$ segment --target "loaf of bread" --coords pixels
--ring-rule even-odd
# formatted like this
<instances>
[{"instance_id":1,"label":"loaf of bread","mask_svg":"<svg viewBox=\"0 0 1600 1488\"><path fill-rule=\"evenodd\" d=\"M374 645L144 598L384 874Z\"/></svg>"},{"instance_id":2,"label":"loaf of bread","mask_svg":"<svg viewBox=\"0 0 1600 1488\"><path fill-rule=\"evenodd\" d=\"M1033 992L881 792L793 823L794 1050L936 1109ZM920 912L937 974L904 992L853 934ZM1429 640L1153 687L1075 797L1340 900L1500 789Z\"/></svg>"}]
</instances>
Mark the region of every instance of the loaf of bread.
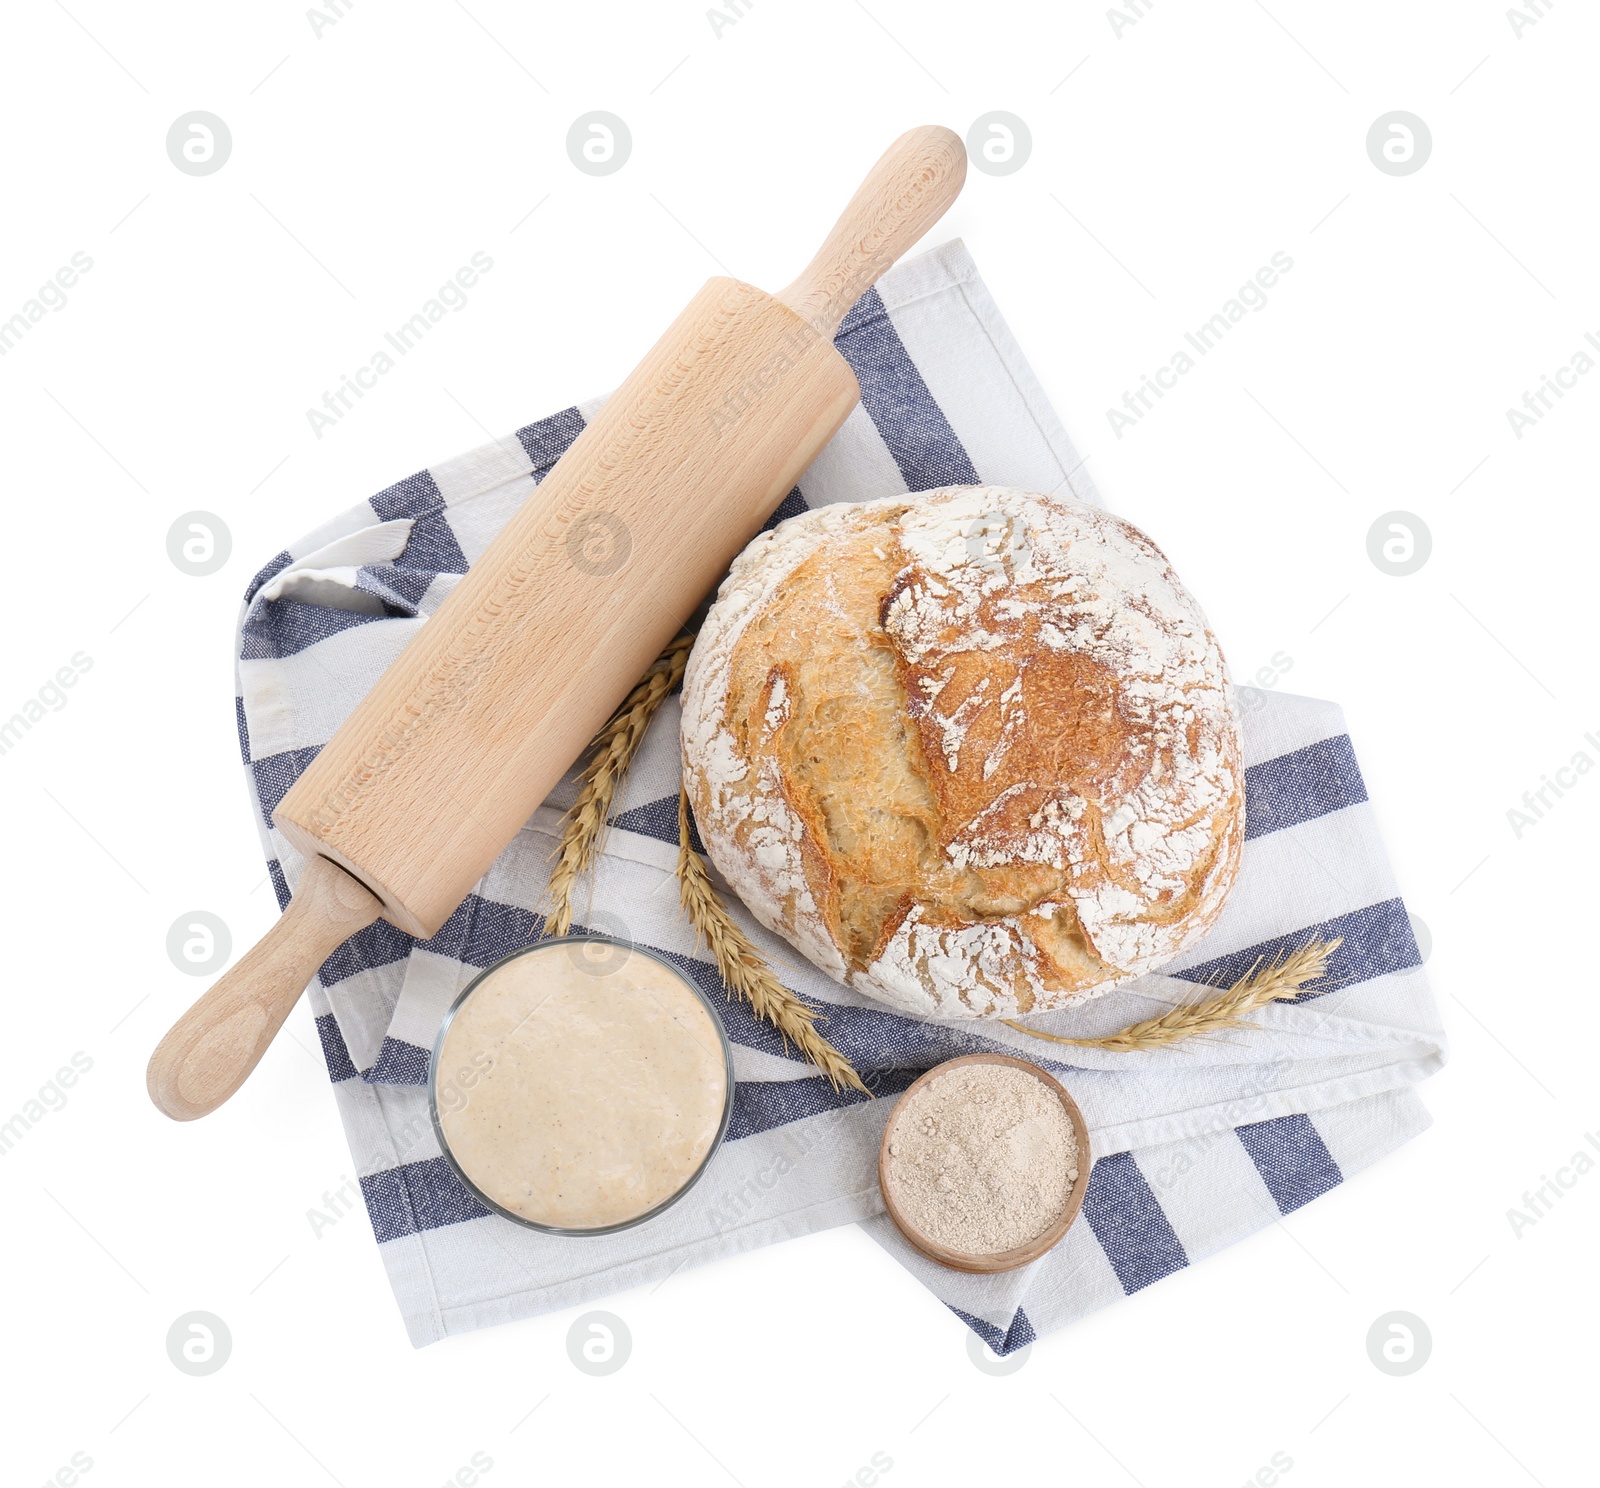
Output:
<instances>
[{"instance_id":1,"label":"loaf of bread","mask_svg":"<svg viewBox=\"0 0 1600 1488\"><path fill-rule=\"evenodd\" d=\"M1173 958L1212 924L1236 876L1243 839L1243 780L1237 722L1223 658L1201 612L1153 542L1125 521L1071 498L980 485L815 509L757 537L734 562L694 646L685 675L682 733L689 798L711 861L757 917L832 977L906 1013L938 1018L1010 1017L1079 1003Z\"/></svg>"}]
</instances>

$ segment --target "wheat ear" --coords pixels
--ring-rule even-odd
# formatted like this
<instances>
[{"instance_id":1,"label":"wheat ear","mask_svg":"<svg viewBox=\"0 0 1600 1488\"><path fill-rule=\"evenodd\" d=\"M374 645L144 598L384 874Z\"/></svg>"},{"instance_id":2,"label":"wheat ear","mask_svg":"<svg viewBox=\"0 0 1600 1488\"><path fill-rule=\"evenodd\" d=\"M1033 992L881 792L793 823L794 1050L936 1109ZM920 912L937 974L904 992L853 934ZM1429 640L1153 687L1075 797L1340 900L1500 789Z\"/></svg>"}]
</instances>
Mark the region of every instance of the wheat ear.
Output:
<instances>
[{"instance_id":1,"label":"wheat ear","mask_svg":"<svg viewBox=\"0 0 1600 1488\"><path fill-rule=\"evenodd\" d=\"M616 793L659 705L682 678L694 634L684 634L669 643L590 744L577 799L563 819L560 841L553 856L557 860L546 890L550 906L545 933L553 937L567 934L572 922L572 896L577 881L593 864Z\"/></svg>"},{"instance_id":2,"label":"wheat ear","mask_svg":"<svg viewBox=\"0 0 1600 1488\"><path fill-rule=\"evenodd\" d=\"M1259 959L1249 973L1216 996L1203 1001L1181 1004L1158 1016L1129 1026L1115 1034L1097 1038L1074 1038L1043 1032L1012 1020L1003 1020L1008 1026L1030 1036L1060 1044L1118 1052L1137 1052L1166 1047L1187 1039L1212 1035L1228 1030L1254 1027L1248 1016L1276 999L1297 992L1324 973L1327 959L1342 942L1338 938L1328 942L1313 942L1264 966Z\"/></svg>"},{"instance_id":3,"label":"wheat ear","mask_svg":"<svg viewBox=\"0 0 1600 1488\"><path fill-rule=\"evenodd\" d=\"M776 1028L787 1046L792 1045L838 1089L844 1086L871 1095L852 1064L816 1030L817 1010L794 995L774 975L758 948L746 937L728 913L690 841L688 796L680 783L678 873L681 903L701 943L708 948L728 989L749 1003L756 1015Z\"/></svg>"}]
</instances>

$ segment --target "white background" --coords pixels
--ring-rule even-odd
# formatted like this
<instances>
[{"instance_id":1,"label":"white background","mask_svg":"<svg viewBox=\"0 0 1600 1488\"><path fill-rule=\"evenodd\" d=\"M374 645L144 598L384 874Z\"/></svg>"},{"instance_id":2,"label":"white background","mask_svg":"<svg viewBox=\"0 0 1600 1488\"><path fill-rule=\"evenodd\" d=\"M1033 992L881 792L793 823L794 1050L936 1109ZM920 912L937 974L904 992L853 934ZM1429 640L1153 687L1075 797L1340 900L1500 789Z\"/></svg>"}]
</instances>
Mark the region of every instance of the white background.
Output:
<instances>
[{"instance_id":1,"label":"white background","mask_svg":"<svg viewBox=\"0 0 1600 1488\"><path fill-rule=\"evenodd\" d=\"M1518 1238L1506 1213L1600 1128L1590 936L1600 775L1588 775L1518 839L1506 811L1600 733L1592 619L1597 374L1517 440L1505 412L1597 332L1593 11L1562 3L1519 33L1497 3L1125 5L1121 34L1100 6L757 3L717 34L701 4L358 3L318 34L300 6L21 0L4 8L2 320L80 250L94 268L0 363L4 456L2 716L83 651L93 668L0 762L5 818L7 1036L0 1044L0 1120L81 1050L94 1068L3 1156L3 1481L35 1485L84 1452L90 1483L442 1484L484 1452L488 1480L842 1483L884 1452L887 1483L966 1483L1020 1471L1091 1484L1242 1484L1285 1452L1289 1484L1590 1482L1595 1175ZM1428 928L1454 1063L1424 1091L1437 1125L1398 1154L1252 1240L1037 1344L1018 1373L994 1379L968 1362L965 1328L861 1234L847 1227L607 1300L633 1331L633 1358L611 1378L586 1378L566 1358L567 1313L411 1351L363 1215L314 1235L306 1214L350 1169L305 1005L237 1100L203 1123L172 1126L144 1099L143 1065L158 1035L204 985L167 961L167 926L195 908L222 915L241 949L275 917L237 766L229 649L246 580L290 539L406 473L615 384L708 273L787 283L881 146L912 122L967 126L997 108L1028 122L1034 152L1014 175L978 174L931 242L962 236L1109 502L1153 533L1200 596L1240 678L1286 653L1281 687L1342 700L1408 903ZM320 440L305 414L479 249L495 262L468 302ZM1105 413L1280 249L1295 261L1269 301L1120 440ZM568 124L595 108L628 121L633 158L608 178L580 175L564 153ZM225 1318L234 1350L220 1373L192 1379L167 1362L166 1329L193 1308ZM1367 1361L1367 1327L1392 1308L1425 1318L1434 1352L1419 1373L1392 1379ZM234 556L214 577L187 576L165 556L168 525L195 508L225 519ZM166 158L168 125L196 108L227 120L234 152L222 171L191 178ZM1397 108L1428 122L1433 155L1415 175L1384 175L1365 153L1368 125ZM1373 520L1399 508L1427 523L1433 556L1410 578L1380 573L1365 550Z\"/></svg>"}]
</instances>

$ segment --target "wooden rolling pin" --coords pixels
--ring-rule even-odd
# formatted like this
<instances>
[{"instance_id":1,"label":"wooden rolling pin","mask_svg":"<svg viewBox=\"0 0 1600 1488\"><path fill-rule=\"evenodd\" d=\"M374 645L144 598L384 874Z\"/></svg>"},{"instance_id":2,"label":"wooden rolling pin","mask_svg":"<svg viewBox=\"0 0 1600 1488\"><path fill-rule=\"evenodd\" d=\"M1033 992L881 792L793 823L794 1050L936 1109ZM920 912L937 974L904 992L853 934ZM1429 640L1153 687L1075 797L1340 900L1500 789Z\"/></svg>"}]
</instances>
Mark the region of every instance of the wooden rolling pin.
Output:
<instances>
[{"instance_id":1,"label":"wooden rolling pin","mask_svg":"<svg viewBox=\"0 0 1600 1488\"><path fill-rule=\"evenodd\" d=\"M415 937L436 933L842 423L860 397L855 378L831 340L858 297L943 214L962 186L966 160L961 138L943 127L920 127L901 136L879 160L806 270L776 297L732 278L712 278L583 432L284 797L273 815L278 829L309 860L287 910L270 932L181 1017L154 1052L146 1076L153 1103L175 1120L212 1112L242 1085L320 964L348 937L381 916Z\"/></svg>"}]
</instances>

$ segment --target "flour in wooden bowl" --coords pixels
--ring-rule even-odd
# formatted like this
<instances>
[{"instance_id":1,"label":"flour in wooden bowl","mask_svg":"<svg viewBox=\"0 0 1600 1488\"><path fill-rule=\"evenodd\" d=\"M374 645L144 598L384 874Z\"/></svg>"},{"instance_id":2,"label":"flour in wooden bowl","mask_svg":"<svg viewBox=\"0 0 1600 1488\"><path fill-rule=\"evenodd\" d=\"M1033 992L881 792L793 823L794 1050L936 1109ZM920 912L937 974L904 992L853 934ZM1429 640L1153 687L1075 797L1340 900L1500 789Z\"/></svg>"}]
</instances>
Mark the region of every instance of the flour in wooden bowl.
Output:
<instances>
[{"instance_id":1,"label":"flour in wooden bowl","mask_svg":"<svg viewBox=\"0 0 1600 1488\"><path fill-rule=\"evenodd\" d=\"M1043 1234L1063 1216L1077 1183L1079 1154L1071 1117L1059 1096L1039 1078L1011 1065L972 1063L946 1070L910 1092L894 1114L883 1177L886 1194L904 1221L930 1242L967 1256L991 1256L1023 1246Z\"/></svg>"}]
</instances>

